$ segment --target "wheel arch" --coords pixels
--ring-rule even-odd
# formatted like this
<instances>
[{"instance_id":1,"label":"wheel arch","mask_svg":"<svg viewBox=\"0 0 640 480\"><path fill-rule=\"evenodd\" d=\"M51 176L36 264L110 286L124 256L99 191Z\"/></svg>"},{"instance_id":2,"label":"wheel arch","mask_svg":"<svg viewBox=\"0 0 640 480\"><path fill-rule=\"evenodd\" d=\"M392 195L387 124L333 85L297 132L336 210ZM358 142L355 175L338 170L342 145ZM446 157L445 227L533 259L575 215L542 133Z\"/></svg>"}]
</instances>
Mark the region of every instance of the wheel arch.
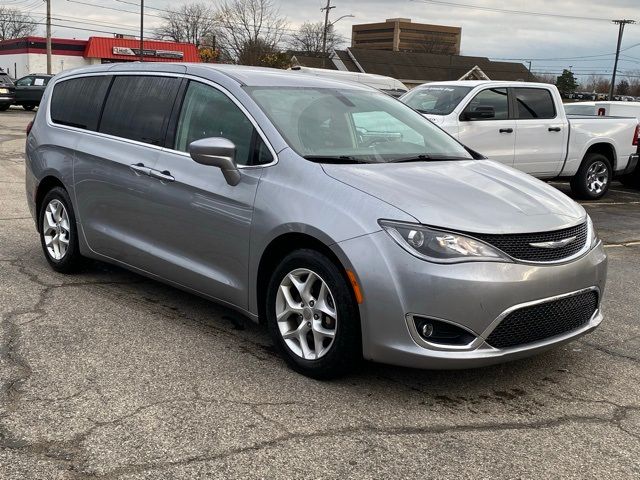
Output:
<instances>
[{"instance_id":1,"label":"wheel arch","mask_svg":"<svg viewBox=\"0 0 640 480\"><path fill-rule=\"evenodd\" d=\"M52 188L56 187L60 187L64 189L68 193L67 189L61 180L57 177L53 175L47 175L39 182L36 191L35 199L36 215L36 222L38 231L39 233L41 228L40 221L40 214L43 200L46 195Z\"/></svg>"},{"instance_id":2,"label":"wheel arch","mask_svg":"<svg viewBox=\"0 0 640 480\"><path fill-rule=\"evenodd\" d=\"M615 148L611 143L604 142L600 142L591 145L588 147L583 156L581 163L584 163L589 154L596 153L600 154L606 157L609 161L611 165L612 169L612 173L615 173L617 166L617 156Z\"/></svg>"},{"instance_id":3,"label":"wheel arch","mask_svg":"<svg viewBox=\"0 0 640 480\"><path fill-rule=\"evenodd\" d=\"M308 233L298 232L287 232L275 237L266 247L263 251L258 265L255 283L255 294L257 305L258 318L260 323L265 322L265 308L267 288L272 272L281 261L290 253L296 250L305 249L309 249L317 251L323 254L336 265L347 282L348 285L351 285L346 272L348 268L331 247L327 243ZM352 295L354 295L353 289L350 289Z\"/></svg>"}]
</instances>

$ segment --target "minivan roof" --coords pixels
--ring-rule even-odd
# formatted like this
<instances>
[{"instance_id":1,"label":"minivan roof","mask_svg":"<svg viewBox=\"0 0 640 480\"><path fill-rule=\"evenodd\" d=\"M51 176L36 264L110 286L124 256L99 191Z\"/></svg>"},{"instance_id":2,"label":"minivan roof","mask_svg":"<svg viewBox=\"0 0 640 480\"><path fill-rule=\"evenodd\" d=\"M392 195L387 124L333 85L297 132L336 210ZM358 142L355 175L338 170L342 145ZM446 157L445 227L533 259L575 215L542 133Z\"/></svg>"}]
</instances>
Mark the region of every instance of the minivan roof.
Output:
<instances>
[{"instance_id":1,"label":"minivan roof","mask_svg":"<svg viewBox=\"0 0 640 480\"><path fill-rule=\"evenodd\" d=\"M222 74L242 85L249 86L289 86L293 87L342 88L347 88L365 90L374 90L373 88L351 82L319 77L308 75L300 75L291 71L264 67L245 66L220 64L186 63L169 63L129 62L131 63L108 64L81 68L67 71L57 76L61 78L84 73L115 72L133 71L142 73L147 72L164 72L192 74L215 80L217 75Z\"/></svg>"}]
</instances>

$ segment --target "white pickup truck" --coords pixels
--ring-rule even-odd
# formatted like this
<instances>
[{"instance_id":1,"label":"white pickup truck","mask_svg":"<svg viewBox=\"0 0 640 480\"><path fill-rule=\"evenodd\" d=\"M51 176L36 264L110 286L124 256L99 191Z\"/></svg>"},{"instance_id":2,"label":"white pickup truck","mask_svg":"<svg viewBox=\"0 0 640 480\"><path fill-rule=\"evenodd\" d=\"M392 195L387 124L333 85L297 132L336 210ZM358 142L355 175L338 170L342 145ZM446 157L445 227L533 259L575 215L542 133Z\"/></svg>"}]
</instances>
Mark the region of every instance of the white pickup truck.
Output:
<instances>
[{"instance_id":1,"label":"white pickup truck","mask_svg":"<svg viewBox=\"0 0 640 480\"><path fill-rule=\"evenodd\" d=\"M570 178L572 189L576 195L588 199L596 199L605 195L614 176L626 174L634 170L638 161L638 136L640 132L637 118L617 117L576 116L566 117L559 91L553 85L538 83L486 81L456 81L425 84L415 88L399 99L418 111L470 148L491 159L508 165L542 179Z\"/></svg>"}]
</instances>

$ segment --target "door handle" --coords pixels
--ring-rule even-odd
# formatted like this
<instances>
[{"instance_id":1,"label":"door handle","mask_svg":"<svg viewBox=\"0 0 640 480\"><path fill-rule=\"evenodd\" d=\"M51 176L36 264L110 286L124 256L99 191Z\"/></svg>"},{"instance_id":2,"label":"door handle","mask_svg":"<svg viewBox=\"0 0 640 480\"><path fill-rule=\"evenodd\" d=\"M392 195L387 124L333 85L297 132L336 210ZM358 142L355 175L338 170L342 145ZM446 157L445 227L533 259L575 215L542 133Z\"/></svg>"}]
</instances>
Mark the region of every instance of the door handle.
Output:
<instances>
[{"instance_id":1,"label":"door handle","mask_svg":"<svg viewBox=\"0 0 640 480\"><path fill-rule=\"evenodd\" d=\"M171 175L169 171L165 170L166 171L161 171L153 169L150 169L150 176L165 182L171 182L175 181L175 178Z\"/></svg>"},{"instance_id":2,"label":"door handle","mask_svg":"<svg viewBox=\"0 0 640 480\"><path fill-rule=\"evenodd\" d=\"M499 128L499 133L513 133L513 129L511 128L501 128L500 130Z\"/></svg>"},{"instance_id":3,"label":"door handle","mask_svg":"<svg viewBox=\"0 0 640 480\"><path fill-rule=\"evenodd\" d=\"M149 167L145 167L143 163L136 163L138 164L134 164L130 165L130 168L137 174L151 175L150 174L151 170Z\"/></svg>"},{"instance_id":4,"label":"door handle","mask_svg":"<svg viewBox=\"0 0 640 480\"><path fill-rule=\"evenodd\" d=\"M550 132L559 132L561 131L561 127L549 127L548 130Z\"/></svg>"}]
</instances>

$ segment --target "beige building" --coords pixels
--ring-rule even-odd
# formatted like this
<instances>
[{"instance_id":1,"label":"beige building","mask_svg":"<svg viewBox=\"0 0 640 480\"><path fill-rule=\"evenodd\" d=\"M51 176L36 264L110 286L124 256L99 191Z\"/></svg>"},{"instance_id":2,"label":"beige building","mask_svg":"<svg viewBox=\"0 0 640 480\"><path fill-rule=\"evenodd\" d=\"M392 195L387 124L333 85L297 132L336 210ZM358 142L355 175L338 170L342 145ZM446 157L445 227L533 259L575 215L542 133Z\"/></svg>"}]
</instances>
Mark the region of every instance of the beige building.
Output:
<instances>
[{"instance_id":1,"label":"beige building","mask_svg":"<svg viewBox=\"0 0 640 480\"><path fill-rule=\"evenodd\" d=\"M413 23L411 19L395 18L379 23L352 25L352 48L395 51L400 52L417 52L450 55L459 55L462 29L458 27Z\"/></svg>"}]
</instances>

